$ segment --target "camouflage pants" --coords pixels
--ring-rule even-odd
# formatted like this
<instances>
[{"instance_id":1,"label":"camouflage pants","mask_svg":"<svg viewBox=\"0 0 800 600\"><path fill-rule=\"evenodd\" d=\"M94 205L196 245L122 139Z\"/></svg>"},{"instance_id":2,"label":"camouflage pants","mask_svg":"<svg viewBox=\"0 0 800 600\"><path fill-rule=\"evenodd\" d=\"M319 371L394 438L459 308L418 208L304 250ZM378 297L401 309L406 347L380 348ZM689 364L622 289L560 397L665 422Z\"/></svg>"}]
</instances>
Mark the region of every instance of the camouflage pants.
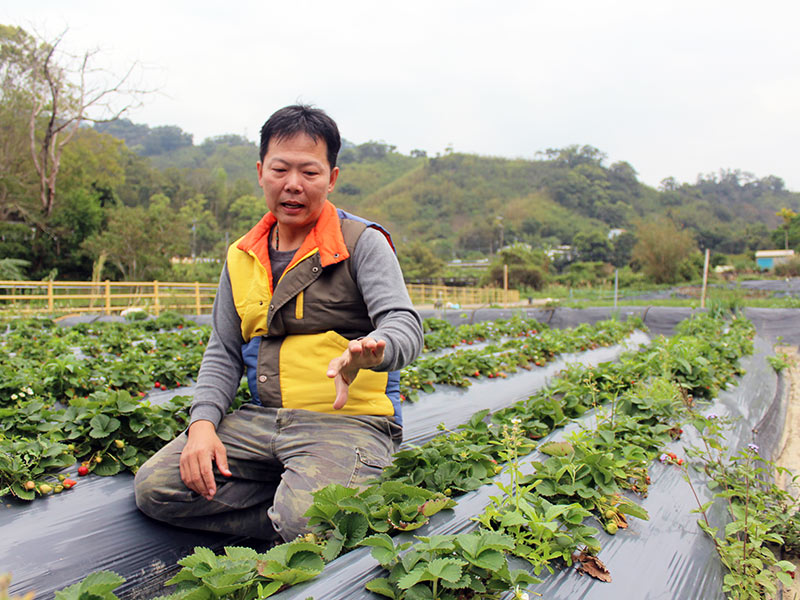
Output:
<instances>
[{"instance_id":1,"label":"camouflage pants","mask_svg":"<svg viewBox=\"0 0 800 600\"><path fill-rule=\"evenodd\" d=\"M148 516L177 526L274 540L280 537L287 542L306 531L307 519L303 515L312 503L312 492L332 483L353 487L362 487L380 474L382 468L389 464L399 442L400 427L384 417L335 415L296 409L281 409L247 405L226 416L216 431L225 447L232 477L223 477L215 470L217 492L210 501L187 488L180 478L179 458L188 436L184 433L161 449L140 468L135 478L136 505Z\"/></svg>"}]
</instances>

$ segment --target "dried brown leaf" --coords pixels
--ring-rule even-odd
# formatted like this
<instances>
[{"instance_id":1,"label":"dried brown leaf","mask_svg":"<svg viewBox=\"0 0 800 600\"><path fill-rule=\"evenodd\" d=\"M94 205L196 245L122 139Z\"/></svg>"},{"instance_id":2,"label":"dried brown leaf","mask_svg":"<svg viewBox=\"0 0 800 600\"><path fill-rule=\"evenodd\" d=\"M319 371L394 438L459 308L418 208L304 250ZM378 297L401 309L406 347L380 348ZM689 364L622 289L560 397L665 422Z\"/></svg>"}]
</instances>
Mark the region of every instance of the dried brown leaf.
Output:
<instances>
[{"instance_id":1,"label":"dried brown leaf","mask_svg":"<svg viewBox=\"0 0 800 600\"><path fill-rule=\"evenodd\" d=\"M586 574L601 581L607 582L611 582L612 579L608 570L599 558L581 551L580 553L573 557L576 564L578 572L582 574Z\"/></svg>"}]
</instances>

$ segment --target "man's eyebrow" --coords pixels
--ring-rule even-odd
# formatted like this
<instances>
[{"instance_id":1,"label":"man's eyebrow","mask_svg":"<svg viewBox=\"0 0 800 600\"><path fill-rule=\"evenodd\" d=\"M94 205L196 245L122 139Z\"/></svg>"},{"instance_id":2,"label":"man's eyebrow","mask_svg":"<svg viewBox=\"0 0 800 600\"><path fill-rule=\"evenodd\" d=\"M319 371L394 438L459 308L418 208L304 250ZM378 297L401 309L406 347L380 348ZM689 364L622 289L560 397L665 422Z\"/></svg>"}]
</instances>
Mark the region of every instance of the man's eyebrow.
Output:
<instances>
[{"instance_id":1,"label":"man's eyebrow","mask_svg":"<svg viewBox=\"0 0 800 600\"><path fill-rule=\"evenodd\" d=\"M280 157L274 157L268 162L272 163L279 162L287 165L291 165L296 164L301 167L311 166L322 167L322 162L314 160L306 161L298 163L292 163L292 162Z\"/></svg>"}]
</instances>

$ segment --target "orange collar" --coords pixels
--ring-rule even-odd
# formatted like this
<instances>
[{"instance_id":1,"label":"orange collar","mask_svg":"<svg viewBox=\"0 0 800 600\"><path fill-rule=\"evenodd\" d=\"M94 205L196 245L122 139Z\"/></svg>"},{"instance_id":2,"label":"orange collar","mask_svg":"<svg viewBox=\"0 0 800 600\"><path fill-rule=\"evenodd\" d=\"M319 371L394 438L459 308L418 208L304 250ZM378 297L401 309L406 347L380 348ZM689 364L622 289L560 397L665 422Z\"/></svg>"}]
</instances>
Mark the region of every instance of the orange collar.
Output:
<instances>
[{"instance_id":1,"label":"orange collar","mask_svg":"<svg viewBox=\"0 0 800 600\"><path fill-rule=\"evenodd\" d=\"M317 249L323 267L343 261L350 256L342 234L340 222L336 207L327 199L319 218L296 252L287 270L311 252ZM237 245L238 249L247 252L252 251L267 271L271 280L271 270L269 258L269 231L277 220L273 214L268 212L241 240Z\"/></svg>"}]
</instances>

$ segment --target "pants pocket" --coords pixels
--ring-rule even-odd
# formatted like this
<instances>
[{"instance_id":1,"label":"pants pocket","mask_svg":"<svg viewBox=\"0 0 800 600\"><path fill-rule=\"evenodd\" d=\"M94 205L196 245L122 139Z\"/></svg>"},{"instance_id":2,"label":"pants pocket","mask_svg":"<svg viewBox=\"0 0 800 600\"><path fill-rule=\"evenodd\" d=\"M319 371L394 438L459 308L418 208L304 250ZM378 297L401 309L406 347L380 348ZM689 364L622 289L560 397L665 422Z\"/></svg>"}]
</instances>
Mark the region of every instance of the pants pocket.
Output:
<instances>
[{"instance_id":1,"label":"pants pocket","mask_svg":"<svg viewBox=\"0 0 800 600\"><path fill-rule=\"evenodd\" d=\"M391 461L391 457L379 457L360 447L355 447L355 460L354 469L347 487L355 487L362 488L376 481L381 474L383 470Z\"/></svg>"}]
</instances>

